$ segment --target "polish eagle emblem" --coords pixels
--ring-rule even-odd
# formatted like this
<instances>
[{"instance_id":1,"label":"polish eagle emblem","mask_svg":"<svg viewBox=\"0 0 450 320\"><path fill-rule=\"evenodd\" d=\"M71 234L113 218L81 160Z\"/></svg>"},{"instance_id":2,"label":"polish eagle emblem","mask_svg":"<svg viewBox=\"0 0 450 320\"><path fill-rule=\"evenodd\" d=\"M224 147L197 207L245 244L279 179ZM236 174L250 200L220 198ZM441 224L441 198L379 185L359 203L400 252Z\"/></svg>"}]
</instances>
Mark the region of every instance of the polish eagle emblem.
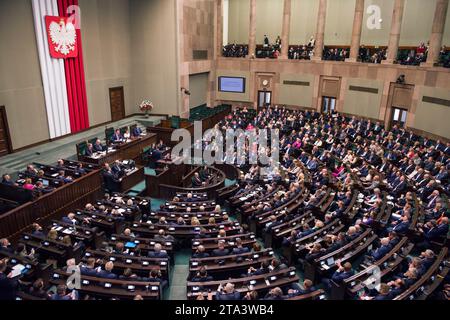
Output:
<instances>
[{"instance_id":1,"label":"polish eagle emblem","mask_svg":"<svg viewBox=\"0 0 450 320\"><path fill-rule=\"evenodd\" d=\"M54 21L50 23L49 28L49 33L51 40L53 46L55 51L65 56L66 56L72 52L76 49L76 40L77 38L75 26L70 22L66 23L64 19L60 19L62 20L58 23Z\"/></svg>"}]
</instances>

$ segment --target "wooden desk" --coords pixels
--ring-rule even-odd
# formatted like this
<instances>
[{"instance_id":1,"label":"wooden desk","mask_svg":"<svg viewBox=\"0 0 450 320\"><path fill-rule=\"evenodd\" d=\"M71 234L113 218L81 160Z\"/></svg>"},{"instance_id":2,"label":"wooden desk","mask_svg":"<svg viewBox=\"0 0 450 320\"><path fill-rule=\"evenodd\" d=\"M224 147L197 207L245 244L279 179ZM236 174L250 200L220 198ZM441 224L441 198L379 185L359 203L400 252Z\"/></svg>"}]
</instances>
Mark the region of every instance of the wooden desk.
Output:
<instances>
[{"instance_id":1,"label":"wooden desk","mask_svg":"<svg viewBox=\"0 0 450 320\"><path fill-rule=\"evenodd\" d=\"M110 152L101 157L96 159L82 155L78 154L78 160L81 161L102 165L105 163L111 163L117 160L121 160L130 159L136 161L140 160L140 156L144 148L148 147L157 142L157 135L153 133L150 133L145 136L140 137L129 142L117 146L115 151Z\"/></svg>"},{"instance_id":2,"label":"wooden desk","mask_svg":"<svg viewBox=\"0 0 450 320\"><path fill-rule=\"evenodd\" d=\"M95 170L78 179L72 183L66 184L57 189L34 200L26 203L6 213L0 217L0 238L17 236L23 232L35 222L42 224L53 219L57 218L58 215L67 214L68 210L72 210L79 206L84 206L86 203L94 201L101 196L101 183L100 170Z\"/></svg>"},{"instance_id":3,"label":"wooden desk","mask_svg":"<svg viewBox=\"0 0 450 320\"><path fill-rule=\"evenodd\" d=\"M143 166L137 165L136 164L136 169L131 172L123 177L121 182L120 182L118 187L121 193L124 193L141 182L145 179L144 172L145 170Z\"/></svg>"}]
</instances>

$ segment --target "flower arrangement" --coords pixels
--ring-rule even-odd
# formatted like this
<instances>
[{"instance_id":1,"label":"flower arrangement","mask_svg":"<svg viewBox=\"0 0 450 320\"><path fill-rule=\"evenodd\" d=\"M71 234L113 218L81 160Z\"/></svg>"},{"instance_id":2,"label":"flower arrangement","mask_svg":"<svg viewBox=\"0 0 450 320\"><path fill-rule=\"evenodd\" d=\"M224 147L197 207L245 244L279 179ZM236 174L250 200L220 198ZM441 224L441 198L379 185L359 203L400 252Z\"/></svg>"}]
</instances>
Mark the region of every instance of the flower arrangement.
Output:
<instances>
[{"instance_id":1,"label":"flower arrangement","mask_svg":"<svg viewBox=\"0 0 450 320\"><path fill-rule=\"evenodd\" d=\"M140 105L139 107L141 111L141 112L145 112L146 117L148 117L149 113L153 108L153 103L149 100L144 100Z\"/></svg>"}]
</instances>

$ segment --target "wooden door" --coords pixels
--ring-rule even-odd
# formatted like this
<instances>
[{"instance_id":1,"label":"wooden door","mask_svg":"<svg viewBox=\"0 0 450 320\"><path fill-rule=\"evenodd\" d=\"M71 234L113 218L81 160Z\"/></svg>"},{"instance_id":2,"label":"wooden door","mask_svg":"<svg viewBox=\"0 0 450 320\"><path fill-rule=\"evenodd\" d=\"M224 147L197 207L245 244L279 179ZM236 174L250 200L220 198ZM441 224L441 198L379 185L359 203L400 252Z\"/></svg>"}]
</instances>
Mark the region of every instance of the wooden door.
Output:
<instances>
[{"instance_id":1,"label":"wooden door","mask_svg":"<svg viewBox=\"0 0 450 320\"><path fill-rule=\"evenodd\" d=\"M0 156L3 156L12 152L11 140L10 139L8 123L6 114L6 110L4 106L0 106Z\"/></svg>"},{"instance_id":2,"label":"wooden door","mask_svg":"<svg viewBox=\"0 0 450 320\"><path fill-rule=\"evenodd\" d=\"M111 121L117 121L123 119L125 116L124 95L124 91L123 87L118 87L114 88L109 88L110 97L111 117Z\"/></svg>"}]
</instances>

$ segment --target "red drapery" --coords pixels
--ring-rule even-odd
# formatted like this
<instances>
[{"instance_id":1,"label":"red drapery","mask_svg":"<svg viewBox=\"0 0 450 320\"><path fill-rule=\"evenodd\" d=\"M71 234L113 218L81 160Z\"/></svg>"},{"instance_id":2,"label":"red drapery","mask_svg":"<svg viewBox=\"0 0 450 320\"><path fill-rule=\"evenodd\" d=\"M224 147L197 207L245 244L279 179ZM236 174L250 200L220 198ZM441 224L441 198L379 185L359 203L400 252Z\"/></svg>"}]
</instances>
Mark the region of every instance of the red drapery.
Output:
<instances>
[{"instance_id":1,"label":"red drapery","mask_svg":"<svg viewBox=\"0 0 450 320\"><path fill-rule=\"evenodd\" d=\"M75 58L65 59L65 73L68 99L69 113L70 118L71 132L74 133L81 131L89 127L89 123L87 99L83 57L81 33L79 29L77 29L78 49L78 56ZM75 13L69 12L69 15L67 12L68 7L73 6L78 6L78 0L58 0L58 8L60 16L68 17Z\"/></svg>"}]
</instances>

